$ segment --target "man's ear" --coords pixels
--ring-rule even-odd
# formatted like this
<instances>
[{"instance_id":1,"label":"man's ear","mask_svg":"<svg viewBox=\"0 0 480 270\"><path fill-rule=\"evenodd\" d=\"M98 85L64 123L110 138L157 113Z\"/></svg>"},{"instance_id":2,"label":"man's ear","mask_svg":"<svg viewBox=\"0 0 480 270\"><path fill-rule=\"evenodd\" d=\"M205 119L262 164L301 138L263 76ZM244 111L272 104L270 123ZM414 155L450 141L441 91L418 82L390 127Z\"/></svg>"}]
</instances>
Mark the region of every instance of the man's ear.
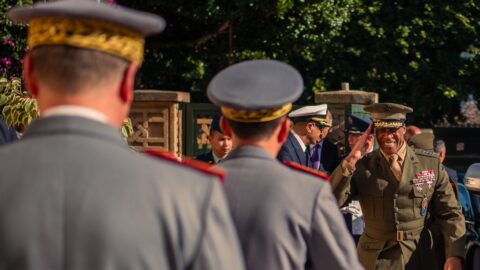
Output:
<instances>
[{"instance_id":1,"label":"man's ear","mask_svg":"<svg viewBox=\"0 0 480 270\"><path fill-rule=\"evenodd\" d=\"M314 124L310 122L306 122L305 125L305 129L307 133L311 133L313 128Z\"/></svg>"},{"instance_id":2,"label":"man's ear","mask_svg":"<svg viewBox=\"0 0 480 270\"><path fill-rule=\"evenodd\" d=\"M138 64L134 62L128 65L123 74L122 80L120 85L119 94L120 98L123 102L128 103L130 104L133 100L133 92L135 77L136 73L138 69Z\"/></svg>"},{"instance_id":3,"label":"man's ear","mask_svg":"<svg viewBox=\"0 0 480 270\"><path fill-rule=\"evenodd\" d=\"M280 126L280 130L278 134L278 142L282 144L287 140L290 130L290 121L289 119L285 117L285 119L281 122Z\"/></svg>"},{"instance_id":4,"label":"man's ear","mask_svg":"<svg viewBox=\"0 0 480 270\"><path fill-rule=\"evenodd\" d=\"M227 120L222 116L220 119L220 126L223 134L227 136L232 137L233 133L229 124Z\"/></svg>"},{"instance_id":5,"label":"man's ear","mask_svg":"<svg viewBox=\"0 0 480 270\"><path fill-rule=\"evenodd\" d=\"M27 53L24 58L23 65L23 74L25 85L29 93L35 98L38 94L38 83L35 77L33 70L33 62L30 53Z\"/></svg>"}]
</instances>

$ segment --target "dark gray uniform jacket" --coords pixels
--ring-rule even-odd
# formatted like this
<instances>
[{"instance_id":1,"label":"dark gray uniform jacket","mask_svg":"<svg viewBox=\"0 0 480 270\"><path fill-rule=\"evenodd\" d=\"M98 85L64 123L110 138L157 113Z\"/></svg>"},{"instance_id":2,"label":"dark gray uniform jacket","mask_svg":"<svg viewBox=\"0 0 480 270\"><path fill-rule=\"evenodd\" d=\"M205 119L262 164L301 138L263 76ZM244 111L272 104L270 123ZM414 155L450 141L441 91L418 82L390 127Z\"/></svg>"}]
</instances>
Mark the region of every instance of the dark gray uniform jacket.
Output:
<instances>
[{"instance_id":1,"label":"dark gray uniform jacket","mask_svg":"<svg viewBox=\"0 0 480 270\"><path fill-rule=\"evenodd\" d=\"M283 165L260 147L245 146L234 150L218 166L224 168L227 173L225 188L233 219L236 226L246 261L247 269L270 270L276 270L305 269L305 265L310 265L312 269L362 269L358 260L352 239L346 227L328 183L308 173L298 171Z\"/></svg>"},{"instance_id":2,"label":"dark gray uniform jacket","mask_svg":"<svg viewBox=\"0 0 480 270\"><path fill-rule=\"evenodd\" d=\"M115 269L243 269L242 257L221 186L217 179L184 166L162 161L132 152L125 143L118 130L102 123L78 117L54 116L35 121L27 130L22 140L0 149L0 247L0 269L78 270Z\"/></svg>"}]
</instances>

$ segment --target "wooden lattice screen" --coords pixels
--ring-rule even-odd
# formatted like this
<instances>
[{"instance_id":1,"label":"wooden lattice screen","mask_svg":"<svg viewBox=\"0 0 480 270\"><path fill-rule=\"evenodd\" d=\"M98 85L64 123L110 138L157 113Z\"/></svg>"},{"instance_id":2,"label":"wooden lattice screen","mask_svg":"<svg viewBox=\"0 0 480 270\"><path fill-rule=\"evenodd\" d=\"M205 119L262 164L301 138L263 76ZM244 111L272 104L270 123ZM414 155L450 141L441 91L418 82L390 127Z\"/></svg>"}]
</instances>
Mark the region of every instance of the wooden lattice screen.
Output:
<instances>
[{"instance_id":1,"label":"wooden lattice screen","mask_svg":"<svg viewBox=\"0 0 480 270\"><path fill-rule=\"evenodd\" d=\"M179 109L179 103L188 103L190 99L189 93L171 91L149 90L136 90L134 100L129 117L131 118L134 132L132 136L127 139L129 145L138 151L142 151L146 148L160 149L168 151L175 155L180 157L182 154L182 113Z\"/></svg>"}]
</instances>

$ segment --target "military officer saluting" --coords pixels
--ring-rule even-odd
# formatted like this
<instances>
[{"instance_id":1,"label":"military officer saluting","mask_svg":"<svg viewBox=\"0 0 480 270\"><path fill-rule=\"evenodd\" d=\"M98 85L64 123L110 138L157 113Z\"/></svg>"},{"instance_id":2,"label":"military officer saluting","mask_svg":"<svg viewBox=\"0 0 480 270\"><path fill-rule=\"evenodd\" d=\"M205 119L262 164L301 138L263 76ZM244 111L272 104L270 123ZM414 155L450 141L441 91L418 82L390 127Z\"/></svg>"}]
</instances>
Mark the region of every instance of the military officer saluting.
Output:
<instances>
[{"instance_id":1,"label":"military officer saluting","mask_svg":"<svg viewBox=\"0 0 480 270\"><path fill-rule=\"evenodd\" d=\"M429 151L410 148L404 140L406 113L412 112L412 108L392 103L380 103L367 106L363 109L371 114L376 137L379 144L379 149L366 155L366 139L371 127L362 136L349 154L331 175L332 189L341 207L353 196L357 196L361 204L365 222L365 230L358 243L358 252L361 263L368 269L414 269L429 268L433 260L429 255L431 251L431 236L424 226L428 211L436 217L435 221L441 229L445 242L445 254L447 258L444 269L460 269L465 246L464 233L465 235L464 220L460 206L449 183L447 174L441 165L437 155Z\"/></svg>"},{"instance_id":2,"label":"military officer saluting","mask_svg":"<svg viewBox=\"0 0 480 270\"><path fill-rule=\"evenodd\" d=\"M265 60L254 60L236 64L227 68L216 75L209 85L207 93L210 100L221 107L222 115L221 126L226 135L232 137L234 149L218 166L225 169L227 177L224 185L231 212L244 253L247 269L275 270L326 269L361 269L352 240L345 226L328 183L319 177L317 171L308 168L304 169L285 166L275 158L289 134L290 124L286 115L290 110L294 101L300 97L303 89L303 81L300 74L293 67L277 61Z\"/></svg>"}]
</instances>

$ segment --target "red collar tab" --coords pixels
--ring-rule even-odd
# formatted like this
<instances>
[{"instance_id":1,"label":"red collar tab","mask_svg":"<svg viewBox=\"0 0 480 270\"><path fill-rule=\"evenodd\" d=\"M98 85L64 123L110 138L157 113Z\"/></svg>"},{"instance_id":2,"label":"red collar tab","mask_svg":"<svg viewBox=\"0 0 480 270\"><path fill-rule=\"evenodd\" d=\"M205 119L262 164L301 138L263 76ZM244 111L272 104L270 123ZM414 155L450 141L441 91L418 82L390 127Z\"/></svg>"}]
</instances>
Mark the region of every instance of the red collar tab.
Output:
<instances>
[{"instance_id":1,"label":"red collar tab","mask_svg":"<svg viewBox=\"0 0 480 270\"><path fill-rule=\"evenodd\" d=\"M325 173L299 164L294 162L288 161L290 162L283 162L283 164L293 169L307 173L320 178L325 181L329 181L329 175Z\"/></svg>"},{"instance_id":2,"label":"red collar tab","mask_svg":"<svg viewBox=\"0 0 480 270\"><path fill-rule=\"evenodd\" d=\"M178 164L189 167L206 174L215 176L219 178L222 184L226 183L225 182L226 175L224 171L218 168L212 168L212 164L207 163L200 161L191 159L187 157L182 158L182 160L177 159L174 155L169 152L163 150L145 149L145 153L151 156L172 162Z\"/></svg>"}]
</instances>

